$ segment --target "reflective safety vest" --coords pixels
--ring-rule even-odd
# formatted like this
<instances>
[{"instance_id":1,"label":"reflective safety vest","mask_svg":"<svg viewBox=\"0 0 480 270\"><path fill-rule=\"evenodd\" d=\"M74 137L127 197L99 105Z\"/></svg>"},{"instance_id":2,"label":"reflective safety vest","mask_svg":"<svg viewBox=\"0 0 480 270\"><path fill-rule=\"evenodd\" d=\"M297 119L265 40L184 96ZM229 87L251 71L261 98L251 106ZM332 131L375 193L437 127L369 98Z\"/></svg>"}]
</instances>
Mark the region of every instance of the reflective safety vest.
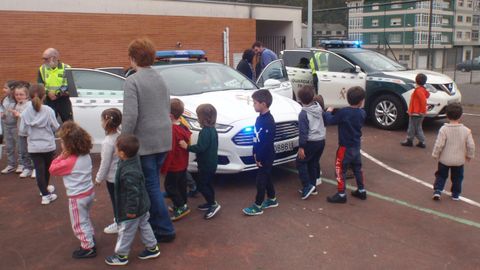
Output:
<instances>
[{"instance_id":1,"label":"reflective safety vest","mask_svg":"<svg viewBox=\"0 0 480 270\"><path fill-rule=\"evenodd\" d=\"M328 57L327 52L316 52L314 55L314 57L310 59L310 66L312 73L312 75L315 75L317 70L316 70L314 61L316 61L318 68L319 71L328 71Z\"/></svg>"},{"instance_id":2,"label":"reflective safety vest","mask_svg":"<svg viewBox=\"0 0 480 270\"><path fill-rule=\"evenodd\" d=\"M59 65L55 68L51 68L45 65L45 64L40 67L39 70L47 92L51 91L55 91L55 94L66 91L68 86L66 77L65 72L65 68L69 68L69 65L63 63L59 63Z\"/></svg>"}]
</instances>

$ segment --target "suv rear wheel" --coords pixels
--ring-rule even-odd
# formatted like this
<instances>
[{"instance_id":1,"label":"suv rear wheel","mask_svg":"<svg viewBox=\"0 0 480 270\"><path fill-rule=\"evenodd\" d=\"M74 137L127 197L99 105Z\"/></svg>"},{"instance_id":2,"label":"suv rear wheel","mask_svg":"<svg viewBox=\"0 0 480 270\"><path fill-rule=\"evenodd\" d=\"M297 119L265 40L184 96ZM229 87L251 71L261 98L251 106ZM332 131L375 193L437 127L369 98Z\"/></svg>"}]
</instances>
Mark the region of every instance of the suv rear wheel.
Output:
<instances>
[{"instance_id":1,"label":"suv rear wheel","mask_svg":"<svg viewBox=\"0 0 480 270\"><path fill-rule=\"evenodd\" d=\"M388 130L392 130L397 129L403 126L406 122L406 111L401 101L398 97L391 95L381 95L374 100L370 107L369 117L377 127L383 129Z\"/></svg>"}]
</instances>

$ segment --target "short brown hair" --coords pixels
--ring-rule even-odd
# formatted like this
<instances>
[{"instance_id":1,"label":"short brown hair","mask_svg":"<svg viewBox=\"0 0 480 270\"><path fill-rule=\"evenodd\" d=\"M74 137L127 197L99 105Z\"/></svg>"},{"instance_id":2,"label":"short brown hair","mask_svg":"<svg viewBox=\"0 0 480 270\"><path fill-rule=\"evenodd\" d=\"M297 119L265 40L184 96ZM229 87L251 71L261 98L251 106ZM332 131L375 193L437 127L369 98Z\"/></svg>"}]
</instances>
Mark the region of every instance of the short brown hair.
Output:
<instances>
[{"instance_id":1,"label":"short brown hair","mask_svg":"<svg viewBox=\"0 0 480 270\"><path fill-rule=\"evenodd\" d=\"M260 47L259 48L263 47L263 43L259 41L255 41L252 45L252 49L256 47Z\"/></svg>"},{"instance_id":2,"label":"short brown hair","mask_svg":"<svg viewBox=\"0 0 480 270\"><path fill-rule=\"evenodd\" d=\"M365 98L365 91L362 87L358 86L354 86L356 87L351 87L347 92L347 100L350 106L351 104L352 106L360 104Z\"/></svg>"},{"instance_id":3,"label":"short brown hair","mask_svg":"<svg viewBox=\"0 0 480 270\"><path fill-rule=\"evenodd\" d=\"M69 154L74 155L85 155L89 153L92 147L92 139L90 135L86 131L73 121L65 121L59 130L58 135L62 141L65 149Z\"/></svg>"},{"instance_id":4,"label":"short brown hair","mask_svg":"<svg viewBox=\"0 0 480 270\"><path fill-rule=\"evenodd\" d=\"M306 105L311 104L314 98L314 87L310 85L305 85L299 90L297 94L299 99L302 104Z\"/></svg>"},{"instance_id":5,"label":"short brown hair","mask_svg":"<svg viewBox=\"0 0 480 270\"><path fill-rule=\"evenodd\" d=\"M448 119L452 120L456 120L460 119L463 113L463 109L460 103L453 103L446 106L446 114Z\"/></svg>"},{"instance_id":6,"label":"short brown hair","mask_svg":"<svg viewBox=\"0 0 480 270\"><path fill-rule=\"evenodd\" d=\"M101 115L102 120L105 122L105 128L106 134L108 134L116 132L121 124L122 120L122 114L120 110L116 108L111 108L104 110Z\"/></svg>"},{"instance_id":7,"label":"short brown hair","mask_svg":"<svg viewBox=\"0 0 480 270\"><path fill-rule=\"evenodd\" d=\"M129 44L128 51L128 56L135 61L136 64L140 67L144 67L152 65L154 62L156 53L155 46L153 42L147 38L139 38L134 40Z\"/></svg>"},{"instance_id":8,"label":"short brown hair","mask_svg":"<svg viewBox=\"0 0 480 270\"><path fill-rule=\"evenodd\" d=\"M202 104L197 107L196 112L198 119L199 122L202 127L215 127L217 115L217 112L214 106L210 104Z\"/></svg>"},{"instance_id":9,"label":"short brown hair","mask_svg":"<svg viewBox=\"0 0 480 270\"><path fill-rule=\"evenodd\" d=\"M182 115L184 112L184 104L180 99L176 98L172 98L170 101L170 111L173 116L175 119L179 119Z\"/></svg>"},{"instance_id":10,"label":"short brown hair","mask_svg":"<svg viewBox=\"0 0 480 270\"><path fill-rule=\"evenodd\" d=\"M269 90L263 89L262 89L255 91L252 95L252 99L260 103L265 103L269 109L273 101L273 98Z\"/></svg>"},{"instance_id":11,"label":"short brown hair","mask_svg":"<svg viewBox=\"0 0 480 270\"><path fill-rule=\"evenodd\" d=\"M128 158L134 157L138 152L140 145L139 141L136 136L129 134L123 134L118 137L116 142L116 146L118 150L123 152L127 157Z\"/></svg>"},{"instance_id":12,"label":"short brown hair","mask_svg":"<svg viewBox=\"0 0 480 270\"><path fill-rule=\"evenodd\" d=\"M421 73L420 73L416 75L415 82L419 85L424 86L426 84L427 80L427 76L425 74Z\"/></svg>"}]
</instances>

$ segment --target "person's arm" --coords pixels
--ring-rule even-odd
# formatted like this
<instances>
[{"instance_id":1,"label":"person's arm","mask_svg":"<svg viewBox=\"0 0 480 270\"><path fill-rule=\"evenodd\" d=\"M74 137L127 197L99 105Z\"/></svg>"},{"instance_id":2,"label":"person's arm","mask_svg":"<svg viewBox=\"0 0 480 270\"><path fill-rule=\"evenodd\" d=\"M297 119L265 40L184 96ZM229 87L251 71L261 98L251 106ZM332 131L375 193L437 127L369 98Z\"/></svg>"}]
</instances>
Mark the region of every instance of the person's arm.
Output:
<instances>
[{"instance_id":1,"label":"person's arm","mask_svg":"<svg viewBox=\"0 0 480 270\"><path fill-rule=\"evenodd\" d=\"M109 173L111 164L115 154L115 146L109 142L107 142L102 146L101 153L101 161L99 169L97 173L95 181L99 184L106 180L108 173Z\"/></svg>"},{"instance_id":2,"label":"person's arm","mask_svg":"<svg viewBox=\"0 0 480 270\"><path fill-rule=\"evenodd\" d=\"M127 182L125 183L126 201L126 211L127 217L131 218L135 218L140 202L140 197L139 180L143 176L141 176L140 172L136 172L130 171L122 175L123 180Z\"/></svg>"},{"instance_id":3,"label":"person's arm","mask_svg":"<svg viewBox=\"0 0 480 270\"><path fill-rule=\"evenodd\" d=\"M332 114L331 111L327 111L323 113L323 117L324 119L325 125L336 125L338 124L341 112L342 111L337 111L335 115Z\"/></svg>"},{"instance_id":4,"label":"person's arm","mask_svg":"<svg viewBox=\"0 0 480 270\"><path fill-rule=\"evenodd\" d=\"M67 157L62 156L64 155L60 155L52 161L51 165L49 169L50 174L54 176L63 176L71 174L73 168L76 162L78 157L74 155L70 155Z\"/></svg>"},{"instance_id":5,"label":"person's arm","mask_svg":"<svg viewBox=\"0 0 480 270\"><path fill-rule=\"evenodd\" d=\"M24 117L20 117L20 120L18 128L18 134L21 136L28 136L28 128L24 120Z\"/></svg>"},{"instance_id":6,"label":"person's arm","mask_svg":"<svg viewBox=\"0 0 480 270\"><path fill-rule=\"evenodd\" d=\"M432 155L433 158L438 159L444 147L446 142L446 138L445 129L442 127L439 131L438 135L433 148Z\"/></svg>"},{"instance_id":7,"label":"person's arm","mask_svg":"<svg viewBox=\"0 0 480 270\"><path fill-rule=\"evenodd\" d=\"M210 134L205 134L205 129L202 129L199 134L197 144L193 145L189 145L187 148L188 151L195 153L201 153L206 151L210 145Z\"/></svg>"},{"instance_id":8,"label":"person's arm","mask_svg":"<svg viewBox=\"0 0 480 270\"><path fill-rule=\"evenodd\" d=\"M307 114L303 109L299 115L298 121L299 135L299 147L301 148L305 148L308 139L309 127L309 123L308 119Z\"/></svg>"},{"instance_id":9,"label":"person's arm","mask_svg":"<svg viewBox=\"0 0 480 270\"><path fill-rule=\"evenodd\" d=\"M475 155L475 145L471 131L469 129L469 133L467 139L467 160L473 159Z\"/></svg>"},{"instance_id":10,"label":"person's arm","mask_svg":"<svg viewBox=\"0 0 480 270\"><path fill-rule=\"evenodd\" d=\"M37 76L37 82L38 84L42 84L44 85L45 83L43 79L39 68Z\"/></svg>"},{"instance_id":11,"label":"person's arm","mask_svg":"<svg viewBox=\"0 0 480 270\"><path fill-rule=\"evenodd\" d=\"M138 94L136 86L133 80L126 79L124 86L124 101L123 105L122 128L122 134L133 134L138 120Z\"/></svg>"},{"instance_id":12,"label":"person's arm","mask_svg":"<svg viewBox=\"0 0 480 270\"><path fill-rule=\"evenodd\" d=\"M50 109L50 118L51 126L52 130L54 133L59 129L60 125L57 120L55 116L55 112L54 111Z\"/></svg>"}]
</instances>

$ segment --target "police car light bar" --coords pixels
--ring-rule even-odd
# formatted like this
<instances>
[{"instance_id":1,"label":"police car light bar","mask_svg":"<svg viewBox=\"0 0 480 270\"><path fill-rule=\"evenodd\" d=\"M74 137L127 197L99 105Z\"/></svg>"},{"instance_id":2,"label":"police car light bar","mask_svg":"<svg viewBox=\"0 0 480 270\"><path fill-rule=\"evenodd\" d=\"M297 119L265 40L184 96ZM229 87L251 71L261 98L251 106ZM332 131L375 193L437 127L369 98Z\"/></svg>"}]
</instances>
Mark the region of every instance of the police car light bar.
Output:
<instances>
[{"instance_id":1,"label":"police car light bar","mask_svg":"<svg viewBox=\"0 0 480 270\"><path fill-rule=\"evenodd\" d=\"M206 53L202 50L166 50L164 51L156 51L156 58L204 58Z\"/></svg>"},{"instance_id":2,"label":"police car light bar","mask_svg":"<svg viewBox=\"0 0 480 270\"><path fill-rule=\"evenodd\" d=\"M363 41L355 40L357 41L341 40L323 40L319 42L321 46L327 48L361 48L362 42Z\"/></svg>"}]
</instances>

